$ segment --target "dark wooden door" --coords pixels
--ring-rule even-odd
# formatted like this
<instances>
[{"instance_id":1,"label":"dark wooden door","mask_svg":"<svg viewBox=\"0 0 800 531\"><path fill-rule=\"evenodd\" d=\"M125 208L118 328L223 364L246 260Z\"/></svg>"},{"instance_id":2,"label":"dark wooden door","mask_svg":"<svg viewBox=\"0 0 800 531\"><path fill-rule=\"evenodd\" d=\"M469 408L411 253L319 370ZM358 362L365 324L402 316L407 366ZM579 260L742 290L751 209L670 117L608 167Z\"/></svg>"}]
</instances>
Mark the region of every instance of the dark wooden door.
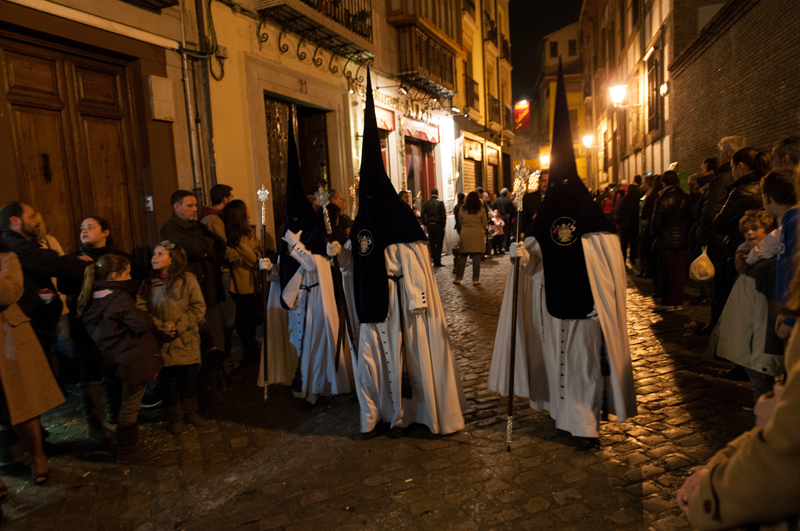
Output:
<instances>
[{"instance_id":1,"label":"dark wooden door","mask_svg":"<svg viewBox=\"0 0 800 531\"><path fill-rule=\"evenodd\" d=\"M123 62L105 61L73 54L52 45L40 45L0 38L0 74L4 78L5 100L9 108L16 170L18 199L30 204L41 213L49 233L57 238L67 253L79 249L78 233L81 221L88 216L102 216L110 221L117 248L130 251L144 239L137 237L137 210L130 198L137 197L133 166L133 150L130 128L129 87Z\"/></svg>"}]
</instances>

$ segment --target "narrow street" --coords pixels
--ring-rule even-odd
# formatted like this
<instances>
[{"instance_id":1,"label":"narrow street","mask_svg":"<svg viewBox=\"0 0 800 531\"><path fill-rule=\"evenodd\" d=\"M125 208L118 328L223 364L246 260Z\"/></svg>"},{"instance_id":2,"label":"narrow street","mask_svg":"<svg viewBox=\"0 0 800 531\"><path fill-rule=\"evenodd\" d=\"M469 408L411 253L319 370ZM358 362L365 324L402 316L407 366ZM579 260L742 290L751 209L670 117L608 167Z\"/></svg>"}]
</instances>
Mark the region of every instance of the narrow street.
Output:
<instances>
[{"instance_id":1,"label":"narrow street","mask_svg":"<svg viewBox=\"0 0 800 531\"><path fill-rule=\"evenodd\" d=\"M651 311L648 282L629 277L628 316L640 415L624 424L603 423L600 449L583 450L567 433L557 431L548 414L531 410L523 399L518 401L512 453L505 453L506 401L486 388L498 316L509 267L507 256L483 262L481 286L452 285L452 258L436 273L469 405L465 430L449 437L432 436L426 428L414 425L401 440L382 435L362 441L358 428L358 405L354 394L329 398L304 413L286 388L274 389L266 407L260 387L240 383L223 393L205 417L214 421L176 437L167 433L164 412L142 412L148 440L163 450L154 463L132 466L116 465L112 453L82 440L83 422L74 396L43 419L51 435L53 476L48 487L33 487L27 467L7 467L1 472L10 490L3 528L11 530L173 530L200 531L290 529L448 529L667 530L689 528L673 501L674 493L690 470L753 424L752 414L741 409L751 396L750 387L715 377L723 366L701 360L706 340L690 333L684 324L707 318L708 307L687 307L687 311L660 316Z\"/></svg>"}]
</instances>

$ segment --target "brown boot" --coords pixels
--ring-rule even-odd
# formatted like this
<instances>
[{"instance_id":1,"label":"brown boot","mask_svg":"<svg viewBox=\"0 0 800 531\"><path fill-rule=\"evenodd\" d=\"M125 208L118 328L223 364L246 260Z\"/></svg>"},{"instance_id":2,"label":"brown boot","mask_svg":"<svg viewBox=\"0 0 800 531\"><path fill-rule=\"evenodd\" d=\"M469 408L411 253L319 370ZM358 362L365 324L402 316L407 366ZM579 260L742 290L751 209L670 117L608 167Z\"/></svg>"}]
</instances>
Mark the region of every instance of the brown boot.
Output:
<instances>
[{"instance_id":1,"label":"brown boot","mask_svg":"<svg viewBox=\"0 0 800 531\"><path fill-rule=\"evenodd\" d=\"M184 418L184 411L180 403L174 405L170 405L167 407L168 425L168 431L173 434L180 434L186 431L187 428L183 420Z\"/></svg>"},{"instance_id":2,"label":"brown boot","mask_svg":"<svg viewBox=\"0 0 800 531\"><path fill-rule=\"evenodd\" d=\"M147 449L140 446L139 441L139 432L138 423L127 426L117 425L117 439L118 447L117 462L127 464L147 461L158 455L159 450L155 449Z\"/></svg>"},{"instance_id":3,"label":"brown boot","mask_svg":"<svg viewBox=\"0 0 800 531\"><path fill-rule=\"evenodd\" d=\"M198 409L198 400L195 398L191 399L182 399L182 407L186 422L197 427L205 425L208 422L197 413Z\"/></svg>"},{"instance_id":4,"label":"brown boot","mask_svg":"<svg viewBox=\"0 0 800 531\"><path fill-rule=\"evenodd\" d=\"M104 408L102 388L102 381L82 383L78 385L81 395L84 415L91 438L100 442L113 442L114 438L114 432L110 429L106 427L103 421L105 412Z\"/></svg>"}]
</instances>

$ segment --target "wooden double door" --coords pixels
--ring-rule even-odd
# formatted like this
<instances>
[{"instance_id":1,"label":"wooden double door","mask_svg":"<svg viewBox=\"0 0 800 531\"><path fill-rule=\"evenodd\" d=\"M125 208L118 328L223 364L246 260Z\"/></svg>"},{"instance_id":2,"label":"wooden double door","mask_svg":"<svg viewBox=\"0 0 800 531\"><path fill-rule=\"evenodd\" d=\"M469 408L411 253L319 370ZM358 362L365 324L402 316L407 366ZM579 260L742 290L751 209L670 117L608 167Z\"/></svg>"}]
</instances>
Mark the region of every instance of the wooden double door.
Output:
<instances>
[{"instance_id":1,"label":"wooden double door","mask_svg":"<svg viewBox=\"0 0 800 531\"><path fill-rule=\"evenodd\" d=\"M16 199L30 204L41 213L49 233L57 238L67 254L80 248L79 229L81 221L88 216L99 216L109 220L116 248L130 252L143 243L139 209L134 206L140 199L136 178L131 114L131 94L125 60L106 57L24 37L16 38L14 34L0 33L0 141L10 143L13 153L13 172L6 168L2 175L7 176L0 192L3 202Z\"/></svg>"}]
</instances>

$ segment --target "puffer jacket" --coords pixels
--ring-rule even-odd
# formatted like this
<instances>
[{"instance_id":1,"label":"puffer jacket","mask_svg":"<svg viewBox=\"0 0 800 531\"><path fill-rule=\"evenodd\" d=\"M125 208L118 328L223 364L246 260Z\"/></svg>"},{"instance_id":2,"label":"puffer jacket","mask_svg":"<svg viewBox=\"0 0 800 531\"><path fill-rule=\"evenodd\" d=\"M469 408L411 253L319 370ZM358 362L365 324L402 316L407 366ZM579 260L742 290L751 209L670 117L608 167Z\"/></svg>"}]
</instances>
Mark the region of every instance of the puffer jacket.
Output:
<instances>
[{"instance_id":1,"label":"puffer jacket","mask_svg":"<svg viewBox=\"0 0 800 531\"><path fill-rule=\"evenodd\" d=\"M736 181L730 189L727 199L714 220L714 231L716 235L724 236L726 255L730 258L735 257L736 250L745 240L739 229L739 223L741 219L748 210L763 210L763 204L760 185L761 176L754 172L750 172Z\"/></svg>"},{"instance_id":2,"label":"puffer jacket","mask_svg":"<svg viewBox=\"0 0 800 531\"><path fill-rule=\"evenodd\" d=\"M660 195L655 201L651 224L652 234L656 241L658 249L671 249L675 250L688 249L688 232L690 221L690 213L691 203L689 197L676 185L665 187Z\"/></svg>"},{"instance_id":3,"label":"puffer jacket","mask_svg":"<svg viewBox=\"0 0 800 531\"><path fill-rule=\"evenodd\" d=\"M151 291L148 297L141 289L137 296L136 307L146 311L152 316L155 329L161 328L167 321L174 324L178 335L173 339L160 334L163 344L161 350L165 366L189 365L201 362L201 354L199 324L205 314L206 306L201 289L194 274L187 271L182 279L176 279L171 290L159 278L151 279Z\"/></svg>"},{"instance_id":4,"label":"puffer jacket","mask_svg":"<svg viewBox=\"0 0 800 531\"><path fill-rule=\"evenodd\" d=\"M130 384L136 384L146 381L156 375L164 364L158 343L153 333L153 320L147 312L137 308L132 295L137 288L138 280L127 281L99 281L94 283L92 290L92 298L82 317L87 330L102 354L105 363L117 377Z\"/></svg>"}]
</instances>

